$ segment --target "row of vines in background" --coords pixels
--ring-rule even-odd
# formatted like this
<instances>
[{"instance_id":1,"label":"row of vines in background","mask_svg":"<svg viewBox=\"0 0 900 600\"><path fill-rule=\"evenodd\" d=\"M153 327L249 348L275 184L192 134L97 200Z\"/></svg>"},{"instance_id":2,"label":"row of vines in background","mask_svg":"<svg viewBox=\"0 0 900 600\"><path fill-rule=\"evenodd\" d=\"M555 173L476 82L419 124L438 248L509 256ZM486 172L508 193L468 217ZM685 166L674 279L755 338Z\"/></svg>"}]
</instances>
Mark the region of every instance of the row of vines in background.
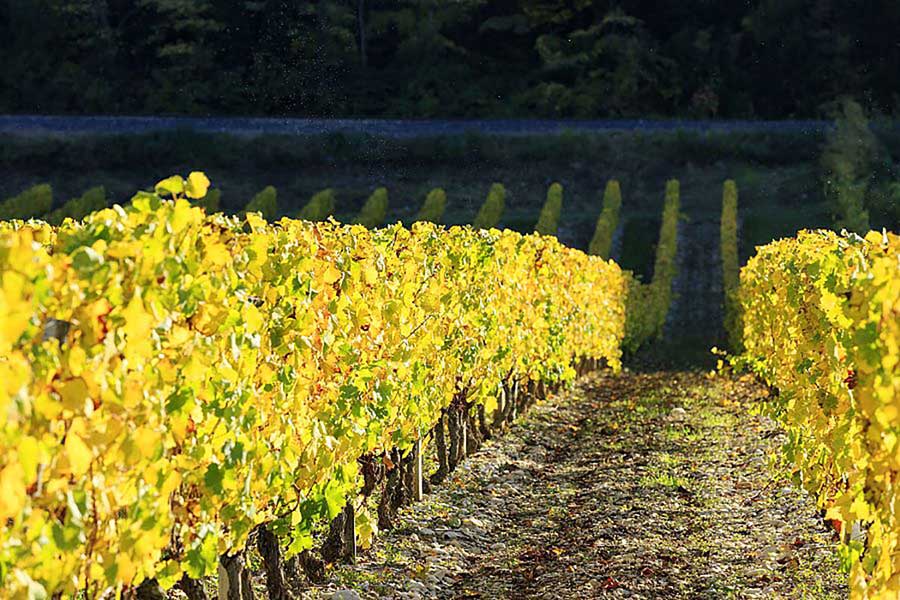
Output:
<instances>
[{"instance_id":1,"label":"row of vines in background","mask_svg":"<svg viewBox=\"0 0 900 600\"><path fill-rule=\"evenodd\" d=\"M787 428L786 456L794 465L798 478L840 531L844 566L850 570L851 598L897 598L900 592L900 515L897 510L900 498L897 476L900 471L900 409L900 236L885 231L868 233L864 239L854 234L839 235L829 231L802 232L795 238L784 239L759 248L740 273L738 296L743 321L741 342L746 351L733 362L749 367L775 389L765 408Z\"/></svg>"},{"instance_id":2,"label":"row of vines in background","mask_svg":"<svg viewBox=\"0 0 900 600\"><path fill-rule=\"evenodd\" d=\"M620 186L618 180L609 180L604 191L601 213L596 223L595 230L588 249L589 254L595 255L605 258L610 258L614 236L618 226L622 202Z\"/></svg>"},{"instance_id":3,"label":"row of vines in background","mask_svg":"<svg viewBox=\"0 0 900 600\"><path fill-rule=\"evenodd\" d=\"M109 205L103 186L92 188L79 197L72 199L53 210L53 190L48 184L38 184L15 196L0 202L0 220L23 219L40 219L52 224L60 224L66 217L78 220ZM377 188L351 221L372 228L384 225L387 220L389 206L387 188ZM337 202L335 190L327 189L314 194L307 204L296 213L295 218L312 221L323 221L334 214ZM504 212L505 188L496 183L491 186L487 197L476 217L476 226L480 228L497 227ZM242 213L259 212L267 219L273 220L281 216L276 187L267 186L253 197L245 206ZM428 193L414 220L441 223L446 209L447 199L445 191L437 188ZM219 212L221 204L221 190L210 189L208 195L195 202L209 213Z\"/></svg>"},{"instance_id":4,"label":"row of vines in background","mask_svg":"<svg viewBox=\"0 0 900 600\"><path fill-rule=\"evenodd\" d=\"M40 184L30 188L15 196L7 199L0 204L0 220L36 218L41 218L52 224L60 224L64 218L69 217L77 220L83 218L92 212L107 207L106 190L101 186L89 189L82 196L71 199L56 209L52 210L53 200L53 194L51 186L47 184Z\"/></svg>"},{"instance_id":5,"label":"row of vines in background","mask_svg":"<svg viewBox=\"0 0 900 600\"><path fill-rule=\"evenodd\" d=\"M485 200L472 223L474 227L481 229L491 229L499 226L505 207L505 203L506 191L503 185L497 183L493 183Z\"/></svg>"},{"instance_id":6,"label":"row of vines in background","mask_svg":"<svg viewBox=\"0 0 900 600\"><path fill-rule=\"evenodd\" d=\"M106 207L108 203L103 187L96 187L52 210L53 196L51 186L41 183L0 204L0 220L37 218L58 226L66 217L79 220L91 213ZM589 246L589 254L609 258L621 207L621 192L618 180L610 180L604 192L602 210ZM491 187L485 200L473 220L473 227L488 229L499 226L505 207L506 190L502 184L494 183ZM556 235L562 210L563 188L558 182L550 186L534 230L546 235ZM387 188L377 188L351 221L372 228L384 225L387 221L389 204ZM296 218L311 221L323 221L334 214L337 202L335 190L329 188L314 194L307 204L297 212ZM257 212L272 221L280 216L277 188L268 185L249 201L240 214ZM441 222L447 206L447 196L444 190L437 188L428 193L413 221ZM205 197L195 202L209 213L219 212L221 203L221 190L211 188Z\"/></svg>"},{"instance_id":7,"label":"row of vines in background","mask_svg":"<svg viewBox=\"0 0 900 600\"><path fill-rule=\"evenodd\" d=\"M298 219L309 221L323 221L333 214L335 206L335 195L333 190L329 188L316 193L297 215Z\"/></svg>"},{"instance_id":8,"label":"row of vines in background","mask_svg":"<svg viewBox=\"0 0 900 600\"><path fill-rule=\"evenodd\" d=\"M556 235L558 231L559 221L561 213L563 201L563 188L561 184L557 183L553 183L548 189L547 196L539 214L539 217L534 229L538 233L544 235Z\"/></svg>"},{"instance_id":9,"label":"row of vines in background","mask_svg":"<svg viewBox=\"0 0 900 600\"><path fill-rule=\"evenodd\" d=\"M675 254L677 250L677 225L679 206L677 180L667 182L666 198L656 255L653 279L649 284L643 284L631 275L631 306L635 307L630 315L626 347L634 351L647 340L660 335L671 300L671 286L675 273ZM79 219L107 204L102 188L94 188L60 208L48 213L48 207L52 205L52 191L48 185L38 185L0 205L0 213L9 218L43 217L52 224L59 224L65 216ZM618 180L610 180L605 187L602 207L588 253L606 258L610 257L613 237L617 228L622 204L620 186ZM563 188L558 182L550 186L535 228L536 232L547 235L556 235L563 204ZM474 226L487 229L498 225L504 211L506 191L502 184L493 184L484 203L476 215ZM385 224L389 204L387 188L378 188L365 203L353 222L372 228ZM298 213L297 218L310 221L323 221L333 214L336 202L334 189L326 189L314 195ZM437 188L429 193L413 221L440 223L446 208L447 196L443 189ZM241 214L256 212L271 220L279 215L276 189L269 185L251 199ZM194 202L210 213L219 209L221 195L218 189L210 189L206 196Z\"/></svg>"},{"instance_id":10,"label":"row of vines in background","mask_svg":"<svg viewBox=\"0 0 900 600\"><path fill-rule=\"evenodd\" d=\"M501 424L547 386L572 381L580 364L601 360L618 370L626 325L627 277L614 263L564 247L554 237L420 223L380 228L282 219L272 225L252 211L242 216L207 215L184 198L203 200L209 183L198 173L161 181L155 193L140 192L125 208L105 209L56 228L37 222L0 225L0 410L6 417L0 432L0 576L11 595L76 594L91 598L115 592L179 585L190 597L204 597L197 580L220 570L230 590L247 588L244 551L250 541L263 553L268 583L277 586L283 557L300 561L310 573L320 560L334 560L352 522L352 542L366 545L410 490L405 482L424 441L436 448L439 480L465 455L467 444ZM313 533L318 523L333 523L324 541Z\"/></svg>"},{"instance_id":11,"label":"row of vines in background","mask_svg":"<svg viewBox=\"0 0 900 600\"><path fill-rule=\"evenodd\" d=\"M724 326L728 341L729 349L733 352L741 352L742 325L740 302L738 297L740 272L740 267L738 249L738 192L736 184L733 180L727 180L723 186L722 210L720 222L720 249L722 265L724 312Z\"/></svg>"},{"instance_id":12,"label":"row of vines in background","mask_svg":"<svg viewBox=\"0 0 900 600\"><path fill-rule=\"evenodd\" d=\"M442 219L446 209L447 198L444 189L436 188L427 194L426 198L415 219L418 222L423 222L440 223Z\"/></svg>"},{"instance_id":13,"label":"row of vines in background","mask_svg":"<svg viewBox=\"0 0 900 600\"><path fill-rule=\"evenodd\" d=\"M362 207L354 222L370 229L380 226L386 222L389 203L388 189L381 187L375 190Z\"/></svg>"},{"instance_id":14,"label":"row of vines in background","mask_svg":"<svg viewBox=\"0 0 900 600\"><path fill-rule=\"evenodd\" d=\"M623 345L624 349L633 352L648 341L658 339L662 336L672 300L672 287L677 271L676 259L678 243L678 224L680 217L680 188L678 180L671 180L666 183L664 204L656 251L652 278L649 283L642 282L629 271L628 307L625 338Z\"/></svg>"},{"instance_id":15,"label":"row of vines in background","mask_svg":"<svg viewBox=\"0 0 900 600\"><path fill-rule=\"evenodd\" d=\"M678 232L678 224L680 217L680 188L678 180L669 180L666 185L663 211L656 250L652 280L648 283L642 283L631 271L626 271L629 289L627 308L626 335L622 346L632 353L649 341L660 338L670 309L672 298L672 287L676 274L676 263ZM594 234L589 246L589 254L607 258L611 255L614 236L618 227L622 203L620 183L616 180L610 180L605 187L601 213L597 221Z\"/></svg>"}]
</instances>

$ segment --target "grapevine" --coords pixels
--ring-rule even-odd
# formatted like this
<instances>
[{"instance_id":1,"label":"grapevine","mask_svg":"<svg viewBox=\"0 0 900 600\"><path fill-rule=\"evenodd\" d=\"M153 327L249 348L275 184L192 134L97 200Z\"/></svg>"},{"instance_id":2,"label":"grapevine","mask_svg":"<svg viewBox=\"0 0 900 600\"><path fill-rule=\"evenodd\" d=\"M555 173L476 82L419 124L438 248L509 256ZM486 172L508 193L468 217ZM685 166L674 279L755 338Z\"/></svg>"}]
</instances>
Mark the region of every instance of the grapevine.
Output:
<instances>
[{"instance_id":1,"label":"grapevine","mask_svg":"<svg viewBox=\"0 0 900 600\"><path fill-rule=\"evenodd\" d=\"M760 248L741 272L739 296L743 315L744 361L780 393L769 401L768 411L784 423L788 432L787 454L793 460L802 481L842 532L842 556L850 571L851 594L856 598L896 598L900 590L900 521L896 509L900 493L896 481L900 466L897 449L900 414L897 404L900 397L900 236L885 232L871 232L863 239L851 234L843 236L827 231L802 232L795 238L778 241ZM864 532L864 536L851 536L854 530Z\"/></svg>"},{"instance_id":2,"label":"grapevine","mask_svg":"<svg viewBox=\"0 0 900 600\"><path fill-rule=\"evenodd\" d=\"M469 402L493 414L502 383L510 381L570 382L580 359L604 359L617 370L625 324L626 279L616 264L563 247L552 237L418 223L410 229L397 225L379 229L282 219L271 224L254 212L238 218L206 214L192 203L206 195L209 182L199 174L161 181L154 193L139 192L128 207L115 206L54 228L37 222L0 225L0 409L6 416L0 434L0 575L10 594L83 592L91 597L126 589L152 577L168 587L185 574L194 579L214 572L221 558L243 548L252 529L276 519L290 527L291 554L310 547L313 524L336 516L362 485L357 460L367 453L408 448L431 427L462 388Z\"/></svg>"}]
</instances>

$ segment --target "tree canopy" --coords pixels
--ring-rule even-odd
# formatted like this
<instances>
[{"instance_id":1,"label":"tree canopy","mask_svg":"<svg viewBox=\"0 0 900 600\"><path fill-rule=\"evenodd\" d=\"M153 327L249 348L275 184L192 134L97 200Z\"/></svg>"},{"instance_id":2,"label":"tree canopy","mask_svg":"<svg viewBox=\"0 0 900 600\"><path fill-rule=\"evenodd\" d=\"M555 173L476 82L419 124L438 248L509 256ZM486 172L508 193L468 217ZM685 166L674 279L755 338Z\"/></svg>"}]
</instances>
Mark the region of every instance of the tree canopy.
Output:
<instances>
[{"instance_id":1,"label":"tree canopy","mask_svg":"<svg viewBox=\"0 0 900 600\"><path fill-rule=\"evenodd\" d=\"M900 47L895 43L900 24L900 4L883 0L761 0L745 3L698 0L663 4L646 0L453 0L247 0L239 2L207 0L1 0L0 5L0 112L95 113L251 114L318 116L476 116L615 117L648 116L777 118L823 116L835 98L846 94L860 99L871 112L892 113L898 102Z\"/></svg>"}]
</instances>

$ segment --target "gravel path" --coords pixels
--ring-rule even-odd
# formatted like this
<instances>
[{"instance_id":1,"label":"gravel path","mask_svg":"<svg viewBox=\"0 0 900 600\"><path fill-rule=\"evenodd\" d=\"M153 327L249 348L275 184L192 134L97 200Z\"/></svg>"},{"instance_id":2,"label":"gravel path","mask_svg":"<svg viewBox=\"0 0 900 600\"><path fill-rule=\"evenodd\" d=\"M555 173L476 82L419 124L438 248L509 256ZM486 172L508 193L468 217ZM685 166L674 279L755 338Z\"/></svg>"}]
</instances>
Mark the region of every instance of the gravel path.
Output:
<instances>
[{"instance_id":1,"label":"gravel path","mask_svg":"<svg viewBox=\"0 0 900 600\"><path fill-rule=\"evenodd\" d=\"M766 391L752 383L682 371L662 371L653 373L594 374L582 379L574 390L554 396L534 409L508 433L465 461L450 480L422 502L404 511L400 528L384 533L356 565L331 570L328 584L302 593L303 598L804 598L820 600L847 596L834 551L834 538L805 494L799 492L767 464L783 438L774 423L747 411Z\"/></svg>"},{"instance_id":2,"label":"gravel path","mask_svg":"<svg viewBox=\"0 0 900 600\"><path fill-rule=\"evenodd\" d=\"M561 133L565 131L595 132L606 131L709 131L726 132L747 131L817 133L831 127L830 122L809 120L779 121L764 121L606 120L474 120L332 119L226 117L59 116L27 115L0 115L0 132L31 135L52 134L119 134L174 130L218 133L307 135L343 132L401 138L475 133L505 135L529 135Z\"/></svg>"}]
</instances>

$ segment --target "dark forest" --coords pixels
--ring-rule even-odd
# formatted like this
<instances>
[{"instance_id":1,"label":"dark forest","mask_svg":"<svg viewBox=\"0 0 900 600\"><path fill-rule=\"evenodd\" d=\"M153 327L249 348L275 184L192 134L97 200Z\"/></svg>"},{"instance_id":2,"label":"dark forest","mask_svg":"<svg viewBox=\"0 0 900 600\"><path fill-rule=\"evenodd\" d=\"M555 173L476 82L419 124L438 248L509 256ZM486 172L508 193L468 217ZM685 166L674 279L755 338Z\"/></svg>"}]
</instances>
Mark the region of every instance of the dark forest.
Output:
<instances>
[{"instance_id":1,"label":"dark forest","mask_svg":"<svg viewBox=\"0 0 900 600\"><path fill-rule=\"evenodd\" d=\"M457 0L449 3L435 0L267 0L243 1L173 0L4 0L0 6L0 113L38 113L242 114L303 116L514 117L612 118L645 117L786 119L830 117L837 97L852 96L871 114L894 115L898 104L900 4L888 1L768 0L753 2L688 1L684 2L560 0Z\"/></svg>"}]
</instances>

